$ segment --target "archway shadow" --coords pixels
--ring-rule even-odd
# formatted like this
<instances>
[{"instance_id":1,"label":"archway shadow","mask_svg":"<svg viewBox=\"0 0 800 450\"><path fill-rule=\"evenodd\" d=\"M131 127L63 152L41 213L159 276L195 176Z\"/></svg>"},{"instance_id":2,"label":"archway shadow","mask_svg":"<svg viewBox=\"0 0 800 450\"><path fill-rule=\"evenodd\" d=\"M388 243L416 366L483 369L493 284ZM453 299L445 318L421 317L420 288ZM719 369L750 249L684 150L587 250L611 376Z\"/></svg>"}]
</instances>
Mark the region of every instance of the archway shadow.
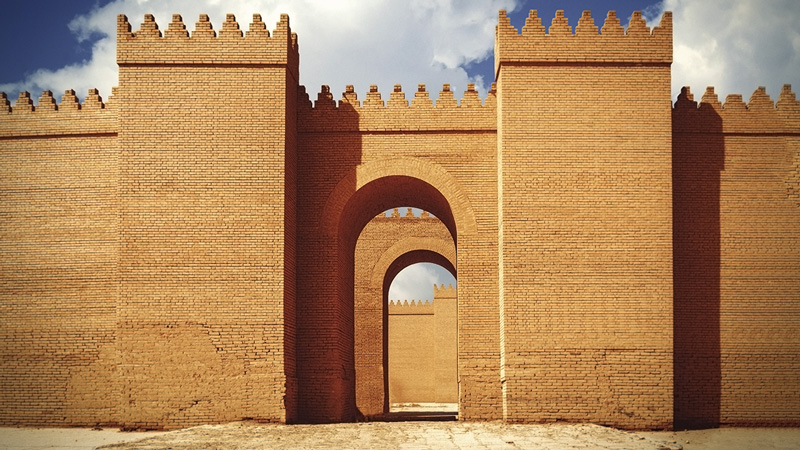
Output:
<instances>
[{"instance_id":1,"label":"archway shadow","mask_svg":"<svg viewBox=\"0 0 800 450\"><path fill-rule=\"evenodd\" d=\"M673 108L673 258L674 296L673 300L674 378L674 429L712 428L720 426L720 405L721 397L720 292L721 247L720 240L720 177L724 167L725 150L721 116L709 103L701 103L699 108L686 87Z\"/></svg>"}]
</instances>

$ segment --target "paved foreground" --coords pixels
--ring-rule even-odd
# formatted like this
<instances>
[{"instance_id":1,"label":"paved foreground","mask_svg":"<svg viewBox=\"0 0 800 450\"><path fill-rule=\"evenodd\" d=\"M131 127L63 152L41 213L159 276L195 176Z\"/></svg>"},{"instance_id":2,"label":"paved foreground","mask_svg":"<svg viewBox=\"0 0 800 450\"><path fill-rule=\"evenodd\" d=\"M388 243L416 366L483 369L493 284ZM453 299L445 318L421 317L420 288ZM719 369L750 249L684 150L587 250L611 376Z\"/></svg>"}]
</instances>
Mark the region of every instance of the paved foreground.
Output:
<instances>
[{"instance_id":1,"label":"paved foreground","mask_svg":"<svg viewBox=\"0 0 800 450\"><path fill-rule=\"evenodd\" d=\"M635 450L678 449L682 448L656 439L593 425L507 425L495 423L437 422L371 422L367 423L324 425L263 425L244 423L196 427L127 443L108 445L100 448L133 450L156 449L285 449L438 449L604 449Z\"/></svg>"},{"instance_id":2,"label":"paved foreground","mask_svg":"<svg viewBox=\"0 0 800 450\"><path fill-rule=\"evenodd\" d=\"M591 425L505 425L500 423L422 422L367 423L324 425L267 425L238 422L224 425L202 426L171 432L143 432L125 433L114 430L9 428L0 428L0 450L35 450L150 449L336 449L447 449L592 449L661 450L672 449L779 450L800 449L800 428L774 428L770 429L734 428L676 432L654 432L632 433Z\"/></svg>"}]
</instances>

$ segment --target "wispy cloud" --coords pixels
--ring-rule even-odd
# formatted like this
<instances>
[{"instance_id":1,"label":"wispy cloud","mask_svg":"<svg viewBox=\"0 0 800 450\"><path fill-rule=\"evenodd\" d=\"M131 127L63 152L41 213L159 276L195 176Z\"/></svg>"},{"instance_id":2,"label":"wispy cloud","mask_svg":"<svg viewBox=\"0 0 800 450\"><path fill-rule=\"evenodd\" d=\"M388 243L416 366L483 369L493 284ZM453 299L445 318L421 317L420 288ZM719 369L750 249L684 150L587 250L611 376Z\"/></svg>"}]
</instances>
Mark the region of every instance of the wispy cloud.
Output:
<instances>
[{"instance_id":1,"label":"wispy cloud","mask_svg":"<svg viewBox=\"0 0 800 450\"><path fill-rule=\"evenodd\" d=\"M682 86L689 85L695 93L701 95L707 86L713 86L722 101L727 94L736 93L743 94L745 102L758 86L764 86L775 101L783 83L792 83L795 92L800 88L800 4L795 0L738 0L719 2L688 0L664 0L662 9L674 11L674 62L672 68L672 81L673 101Z\"/></svg>"},{"instance_id":2,"label":"wispy cloud","mask_svg":"<svg viewBox=\"0 0 800 450\"><path fill-rule=\"evenodd\" d=\"M429 263L419 263L407 267L400 272L395 278L390 286L389 295L389 300L433 300L433 288L434 284L456 285L455 280L450 273L440 266Z\"/></svg>"},{"instance_id":3,"label":"wispy cloud","mask_svg":"<svg viewBox=\"0 0 800 450\"><path fill-rule=\"evenodd\" d=\"M242 28L246 29L254 13L260 13L271 30L283 12L290 14L292 30L298 33L301 52L301 81L313 97L322 84L328 84L337 96L350 83L362 97L371 84L377 84L380 90L388 95L394 84L402 84L406 92L414 92L418 83L426 83L433 95L439 91L443 83L450 83L457 94L464 91L468 82L476 82L483 93L491 80L471 79L464 68L467 63L486 58L493 51L493 37L497 11L502 8L513 9L517 0L495 0L463 3L444 0L385 0L381 1L329 0L322 2L310 0L233 0L222 2L215 0L175 0L168 2L145 0L117 0L73 20L69 26L79 41L102 35L94 46L92 57L86 61L55 70L40 70L23 80L0 85L0 90L14 95L23 89L36 94L46 88L57 93L69 88L83 93L96 86L106 98L117 81L115 54L116 14L127 14L135 32L145 13L153 13L162 31L167 27L173 13L181 13L190 32L200 13L208 13L215 29L219 30L226 13L234 13Z\"/></svg>"}]
</instances>

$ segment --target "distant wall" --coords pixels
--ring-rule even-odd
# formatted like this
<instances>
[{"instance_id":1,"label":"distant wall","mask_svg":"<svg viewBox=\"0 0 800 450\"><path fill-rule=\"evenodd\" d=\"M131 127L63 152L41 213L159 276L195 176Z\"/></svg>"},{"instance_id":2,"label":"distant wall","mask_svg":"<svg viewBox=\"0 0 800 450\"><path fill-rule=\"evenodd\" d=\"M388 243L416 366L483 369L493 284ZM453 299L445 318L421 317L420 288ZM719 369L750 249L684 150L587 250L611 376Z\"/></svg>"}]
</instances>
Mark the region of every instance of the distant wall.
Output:
<instances>
[{"instance_id":1,"label":"distant wall","mask_svg":"<svg viewBox=\"0 0 800 450\"><path fill-rule=\"evenodd\" d=\"M458 403L457 360L457 304L456 291L453 287L436 287L433 303L391 301L389 305L388 341L389 379L389 403L426 403L430 402L451 403Z\"/></svg>"}]
</instances>

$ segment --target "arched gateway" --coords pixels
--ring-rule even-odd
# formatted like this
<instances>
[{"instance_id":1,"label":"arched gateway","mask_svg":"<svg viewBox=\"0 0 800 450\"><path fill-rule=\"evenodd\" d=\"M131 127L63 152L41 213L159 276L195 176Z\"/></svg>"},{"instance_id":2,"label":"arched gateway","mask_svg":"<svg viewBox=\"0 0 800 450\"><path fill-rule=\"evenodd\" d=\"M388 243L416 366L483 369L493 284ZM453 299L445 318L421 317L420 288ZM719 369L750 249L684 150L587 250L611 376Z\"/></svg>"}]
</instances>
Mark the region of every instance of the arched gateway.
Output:
<instances>
[{"instance_id":1,"label":"arched gateway","mask_svg":"<svg viewBox=\"0 0 800 450\"><path fill-rule=\"evenodd\" d=\"M245 31L231 14L217 33L203 14L190 34L179 14L161 28L149 14L134 33L126 16L117 17L118 88L105 104L94 90L82 105L69 89L58 106L52 92L43 92L37 106L25 91L12 108L5 94L0 95L0 192L2 221L0 245L0 425L70 426L103 424L147 428L171 428L244 419L293 423L350 421L384 407L385 397L361 405L357 324L360 286L382 290L383 277L410 259L443 258L458 272L458 419L516 422L590 422L626 428L687 426L800 424L800 210L797 199L800 128L800 104L788 85L774 102L761 88L745 103L740 95L721 102L710 87L697 105L689 88L671 105L672 15L668 11L652 30L637 12L625 28L612 10L598 25L588 11L572 26L560 11L547 29L534 10L519 31L501 10L495 36L495 81L485 99L469 84L459 102L446 83L434 103L426 86L395 86L385 99L374 85L361 101L349 85L338 102L324 85L313 103L300 83L298 39L284 14L271 33L258 13ZM401 205L433 212L446 230L440 242L412 242L404 235L364 273L357 252L359 234L378 213Z\"/></svg>"}]
</instances>

